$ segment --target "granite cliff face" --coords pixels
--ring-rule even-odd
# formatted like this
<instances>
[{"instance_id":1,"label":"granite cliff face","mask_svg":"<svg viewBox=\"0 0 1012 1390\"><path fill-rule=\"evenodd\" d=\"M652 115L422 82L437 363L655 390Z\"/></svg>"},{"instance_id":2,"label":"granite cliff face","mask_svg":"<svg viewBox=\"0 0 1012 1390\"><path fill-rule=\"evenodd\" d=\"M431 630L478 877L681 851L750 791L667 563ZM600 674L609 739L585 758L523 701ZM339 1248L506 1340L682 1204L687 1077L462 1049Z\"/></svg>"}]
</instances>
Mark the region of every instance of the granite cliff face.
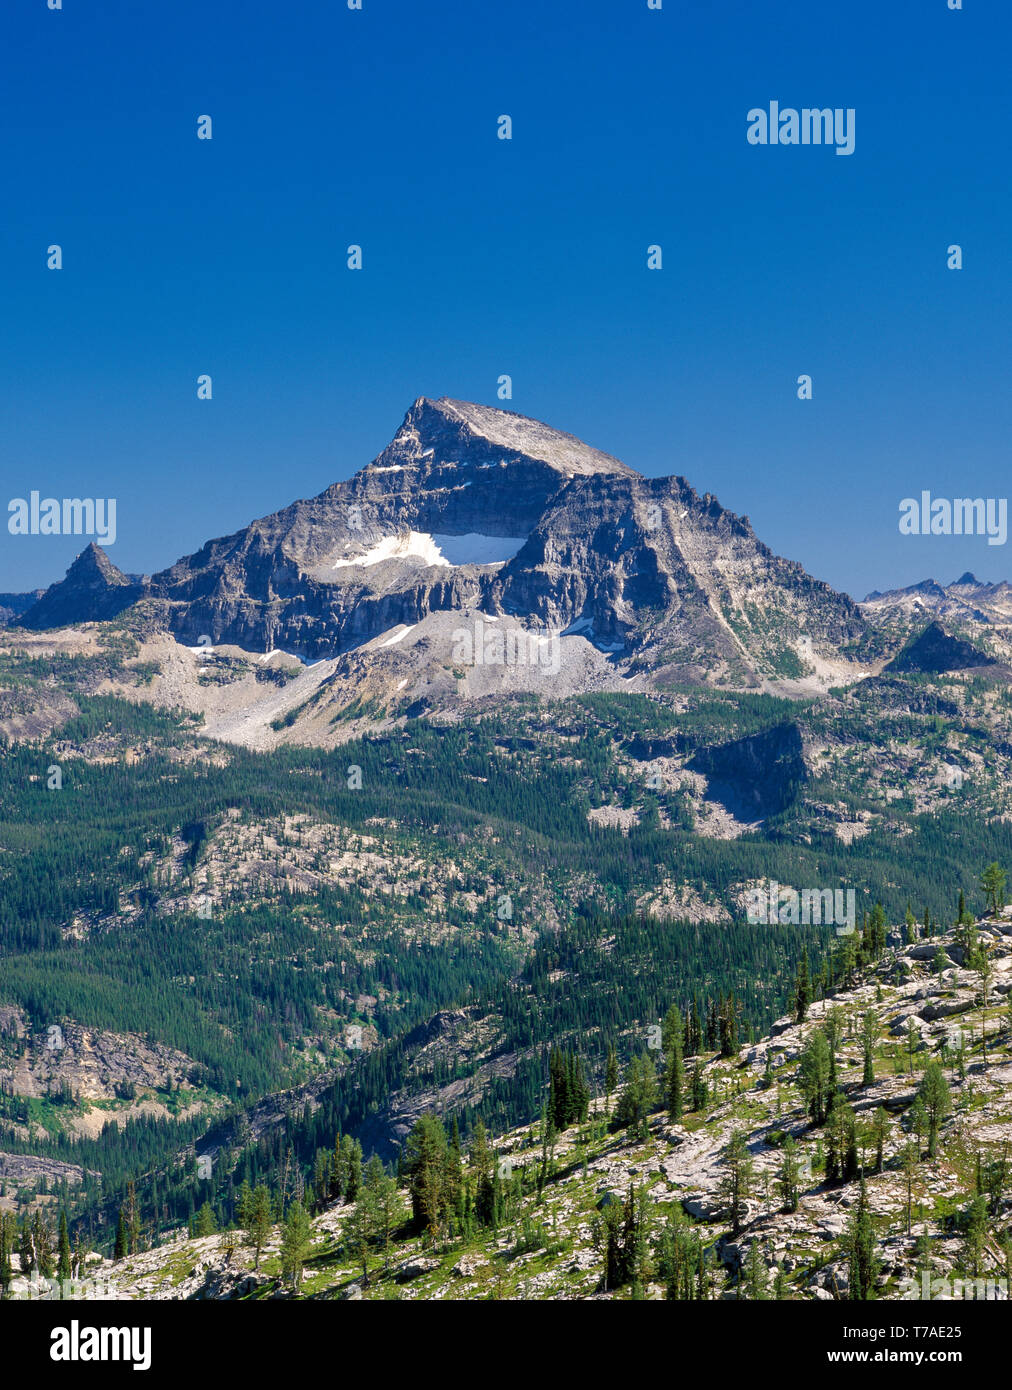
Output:
<instances>
[{"instance_id":1,"label":"granite cliff face","mask_svg":"<svg viewBox=\"0 0 1012 1390\"><path fill-rule=\"evenodd\" d=\"M805 757L804 740L799 726L792 721L755 735L704 748L687 763L688 767L705 775L708 780L708 795L721 802L742 820L753 820L778 814L792 802L800 785L809 779L810 771Z\"/></svg>"},{"instance_id":2,"label":"granite cliff face","mask_svg":"<svg viewBox=\"0 0 1012 1390\"><path fill-rule=\"evenodd\" d=\"M421 398L413 404L388 448L352 478L205 546L143 582L127 579L93 545L25 615L22 623L35 628L110 617L141 597L153 601L165 627L189 646L204 637L256 651L283 648L310 660L339 658L398 628L414 629L440 613L517 624L529 632L578 639L629 681L719 680L737 684L804 677L831 662L837 675L859 658L868 627L855 603L771 552L757 539L748 520L727 511L709 494L700 497L682 477L646 479L622 462L546 425L509 412L454 400ZM445 623L432 640L446 646Z\"/></svg>"}]
</instances>

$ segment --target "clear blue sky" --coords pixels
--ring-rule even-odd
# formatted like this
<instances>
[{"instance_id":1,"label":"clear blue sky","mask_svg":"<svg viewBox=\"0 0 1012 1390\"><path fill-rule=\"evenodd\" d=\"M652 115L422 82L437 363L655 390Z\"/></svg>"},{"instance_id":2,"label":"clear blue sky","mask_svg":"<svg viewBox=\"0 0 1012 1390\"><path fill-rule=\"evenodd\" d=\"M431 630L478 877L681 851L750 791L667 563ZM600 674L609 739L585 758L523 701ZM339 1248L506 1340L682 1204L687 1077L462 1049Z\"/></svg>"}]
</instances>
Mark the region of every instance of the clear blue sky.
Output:
<instances>
[{"instance_id":1,"label":"clear blue sky","mask_svg":"<svg viewBox=\"0 0 1012 1390\"><path fill-rule=\"evenodd\" d=\"M152 571L263 514L353 473L383 448L415 396L443 394L495 404L498 375L513 376L512 408L572 432L648 474L679 473L743 514L772 547L854 596L931 576L1012 577L1007 550L979 539L901 538L898 501L927 487L937 495L1008 495L1012 383L1010 355L1009 0L966 0L963 13L938 0L667 0L657 13L638 0L368 0L354 13L340 0L66 0L60 13L35 0L0 6L0 158L5 215L0 220L1 501L29 493L118 498L118 539L109 554L126 571ZM856 152L747 145L746 111L769 103L856 108ZM83 540L11 537L0 527L0 590L28 589L60 577ZM347 270L345 247L363 245L365 270ZM965 269L946 270L946 246L963 245ZM796 400L798 374L814 377L814 401ZM664 270L646 270L648 244L664 246ZM196 377L213 375L214 400L196 400ZM45 269L49 244L63 246L64 270ZM495 138L499 114L513 116L513 141ZM199 115L213 116L213 141L195 138Z\"/></svg>"}]
</instances>

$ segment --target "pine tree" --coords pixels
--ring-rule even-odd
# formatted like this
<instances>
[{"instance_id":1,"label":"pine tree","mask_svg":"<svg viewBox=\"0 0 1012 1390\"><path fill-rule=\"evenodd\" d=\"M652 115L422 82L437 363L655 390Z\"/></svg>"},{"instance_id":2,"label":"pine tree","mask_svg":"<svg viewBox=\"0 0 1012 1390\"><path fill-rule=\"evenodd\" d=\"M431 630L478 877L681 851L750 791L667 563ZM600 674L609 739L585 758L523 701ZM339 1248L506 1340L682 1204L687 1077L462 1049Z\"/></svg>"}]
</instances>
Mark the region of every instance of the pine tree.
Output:
<instances>
[{"instance_id":1,"label":"pine tree","mask_svg":"<svg viewBox=\"0 0 1012 1390\"><path fill-rule=\"evenodd\" d=\"M918 1094L927 1115L928 1127L928 1153L931 1158L936 1157L938 1134L941 1121L951 1112L951 1097L948 1084L938 1060L932 1060L927 1065L924 1072Z\"/></svg>"},{"instance_id":2,"label":"pine tree","mask_svg":"<svg viewBox=\"0 0 1012 1390\"><path fill-rule=\"evenodd\" d=\"M630 1063L625 1085L619 1097L615 1114L616 1122L621 1126L627 1126L646 1138L648 1133L648 1117L657 1104L657 1074L654 1062L646 1052L639 1056L634 1056Z\"/></svg>"},{"instance_id":3,"label":"pine tree","mask_svg":"<svg viewBox=\"0 0 1012 1390\"><path fill-rule=\"evenodd\" d=\"M432 1240L437 1240L447 1213L455 1206L457 1194L452 1187L445 1128L437 1115L423 1114L417 1120L406 1142L403 1164L403 1169L411 1198L413 1218L416 1224L425 1229Z\"/></svg>"},{"instance_id":4,"label":"pine tree","mask_svg":"<svg viewBox=\"0 0 1012 1390\"><path fill-rule=\"evenodd\" d=\"M0 1301L7 1299L9 1287L13 1279L13 1264L12 1257L15 1234L14 1218L5 1211L0 1210Z\"/></svg>"},{"instance_id":5,"label":"pine tree","mask_svg":"<svg viewBox=\"0 0 1012 1390\"><path fill-rule=\"evenodd\" d=\"M61 1282L70 1280L72 1271L71 1252L67 1221L66 1210L61 1207L59 1224L57 1273Z\"/></svg>"},{"instance_id":6,"label":"pine tree","mask_svg":"<svg viewBox=\"0 0 1012 1390\"><path fill-rule=\"evenodd\" d=\"M235 1210L237 1224L243 1229L248 1229L251 1215L253 1194L248 1180L244 1179L241 1185L236 1199Z\"/></svg>"},{"instance_id":7,"label":"pine tree","mask_svg":"<svg viewBox=\"0 0 1012 1390\"><path fill-rule=\"evenodd\" d=\"M731 1058L737 1056L739 1050L738 1039L738 1004L732 991L721 1004L718 1018L720 1055L724 1058Z\"/></svg>"},{"instance_id":8,"label":"pine tree","mask_svg":"<svg viewBox=\"0 0 1012 1390\"><path fill-rule=\"evenodd\" d=\"M556 1131L562 1132L573 1124L585 1120L589 1106L590 1092L584 1074L582 1062L577 1053L552 1048L549 1059L549 1083L548 1106Z\"/></svg>"},{"instance_id":9,"label":"pine tree","mask_svg":"<svg viewBox=\"0 0 1012 1390\"><path fill-rule=\"evenodd\" d=\"M313 1189L315 1209L321 1211L329 1200L331 1182L332 1166L332 1151L328 1148L317 1150L314 1161L313 1178Z\"/></svg>"},{"instance_id":10,"label":"pine tree","mask_svg":"<svg viewBox=\"0 0 1012 1390\"><path fill-rule=\"evenodd\" d=\"M348 1155L347 1182L345 1193L347 1200L352 1201L356 1199L361 1181L363 1153L361 1143L357 1140L349 1140Z\"/></svg>"},{"instance_id":11,"label":"pine tree","mask_svg":"<svg viewBox=\"0 0 1012 1390\"><path fill-rule=\"evenodd\" d=\"M665 1284L667 1299L690 1301L697 1297L696 1278L701 1242L689 1225L682 1211L677 1207L669 1217L661 1232L656 1248L657 1277Z\"/></svg>"},{"instance_id":12,"label":"pine tree","mask_svg":"<svg viewBox=\"0 0 1012 1390\"><path fill-rule=\"evenodd\" d=\"M778 1183L781 1192L784 1213L792 1213L797 1210L799 1197L800 1175L800 1165L797 1154L797 1145L792 1137L788 1136L785 1141L778 1176Z\"/></svg>"},{"instance_id":13,"label":"pine tree","mask_svg":"<svg viewBox=\"0 0 1012 1390\"><path fill-rule=\"evenodd\" d=\"M603 1277L604 1292L611 1291L621 1286L622 1280L622 1258L621 1254L622 1232L622 1217L618 1202L611 1202L605 1207L602 1215L592 1226L595 1243L602 1251L604 1264Z\"/></svg>"},{"instance_id":14,"label":"pine tree","mask_svg":"<svg viewBox=\"0 0 1012 1390\"><path fill-rule=\"evenodd\" d=\"M1005 904L1006 882L1006 875L997 862L992 862L984 871L981 876L980 885L985 895L988 914L992 917L997 917L1000 913Z\"/></svg>"},{"instance_id":15,"label":"pine tree","mask_svg":"<svg viewBox=\"0 0 1012 1390\"><path fill-rule=\"evenodd\" d=\"M665 1056L669 1056L677 1040L684 1052L684 1026L679 1008L673 1002L669 1007L662 1024L661 1048Z\"/></svg>"},{"instance_id":16,"label":"pine tree","mask_svg":"<svg viewBox=\"0 0 1012 1390\"><path fill-rule=\"evenodd\" d=\"M665 1084L669 1120L674 1124L682 1119L684 1109L685 1072L683 1056L683 1031L680 1013L673 1005L668 1016L671 1022L667 1055L667 1064Z\"/></svg>"},{"instance_id":17,"label":"pine tree","mask_svg":"<svg viewBox=\"0 0 1012 1390\"><path fill-rule=\"evenodd\" d=\"M609 1043L607 1053L605 1072L606 1114L610 1114L611 1104L611 1098L618 1086L618 1065L616 1053L614 1047Z\"/></svg>"},{"instance_id":18,"label":"pine tree","mask_svg":"<svg viewBox=\"0 0 1012 1390\"><path fill-rule=\"evenodd\" d=\"M872 911L869 925L873 959L879 958L885 950L887 935L885 911L881 903L876 903Z\"/></svg>"},{"instance_id":19,"label":"pine tree","mask_svg":"<svg viewBox=\"0 0 1012 1390\"><path fill-rule=\"evenodd\" d=\"M237 1251L239 1244L239 1233L234 1226L229 1226L222 1229L218 1247L219 1251L223 1256L226 1265L230 1264Z\"/></svg>"},{"instance_id":20,"label":"pine tree","mask_svg":"<svg viewBox=\"0 0 1012 1390\"><path fill-rule=\"evenodd\" d=\"M625 1280L631 1284L631 1297L638 1300L644 1297L646 1284L650 1276L647 1204L645 1191L633 1192L631 1180L624 1210L622 1252L623 1273Z\"/></svg>"},{"instance_id":21,"label":"pine tree","mask_svg":"<svg viewBox=\"0 0 1012 1390\"><path fill-rule=\"evenodd\" d=\"M914 1056L921 1044L920 1034L913 1019L909 1019L907 1024L906 1035L908 1062L910 1075L914 1075Z\"/></svg>"},{"instance_id":22,"label":"pine tree","mask_svg":"<svg viewBox=\"0 0 1012 1390\"><path fill-rule=\"evenodd\" d=\"M825 1122L832 1093L830 1089L831 1061L831 1050L825 1033L820 1029L814 1029L801 1055L798 1077L798 1083L813 1123L817 1125Z\"/></svg>"},{"instance_id":23,"label":"pine tree","mask_svg":"<svg viewBox=\"0 0 1012 1390\"><path fill-rule=\"evenodd\" d=\"M388 1173L378 1158L374 1155L367 1167L367 1183L375 1209L377 1220L376 1238L382 1249L384 1260L384 1269L388 1268L391 1238L398 1216L399 1209L398 1186L395 1178Z\"/></svg>"},{"instance_id":24,"label":"pine tree","mask_svg":"<svg viewBox=\"0 0 1012 1390\"><path fill-rule=\"evenodd\" d=\"M194 1236L198 1238L206 1237L215 1234L218 1228L214 1210L206 1199L197 1213L194 1223Z\"/></svg>"},{"instance_id":25,"label":"pine tree","mask_svg":"<svg viewBox=\"0 0 1012 1390\"><path fill-rule=\"evenodd\" d=\"M281 1271L283 1280L294 1290L298 1289L302 1281L304 1266L310 1243L310 1224L308 1215L301 1203L296 1201L290 1207L281 1240Z\"/></svg>"},{"instance_id":26,"label":"pine tree","mask_svg":"<svg viewBox=\"0 0 1012 1390\"><path fill-rule=\"evenodd\" d=\"M21 1271L25 1278L30 1280L35 1264L35 1254L30 1223L26 1213L22 1219L19 1238L18 1250L20 1257Z\"/></svg>"},{"instance_id":27,"label":"pine tree","mask_svg":"<svg viewBox=\"0 0 1012 1390\"><path fill-rule=\"evenodd\" d=\"M769 1288L767 1270L757 1240L752 1239L746 1260L744 1286L746 1297L749 1301L763 1301L769 1299Z\"/></svg>"},{"instance_id":28,"label":"pine tree","mask_svg":"<svg viewBox=\"0 0 1012 1390\"><path fill-rule=\"evenodd\" d=\"M745 1133L737 1129L732 1135L725 1152L725 1172L719 1187L720 1192L729 1207L733 1234L737 1235L741 1230L747 1200L750 1195L754 1176L754 1165L749 1153Z\"/></svg>"},{"instance_id":29,"label":"pine tree","mask_svg":"<svg viewBox=\"0 0 1012 1390\"><path fill-rule=\"evenodd\" d=\"M254 1191L249 1206L248 1223L246 1227L246 1242L253 1247L255 1256L255 1269L259 1270L259 1261L262 1250L268 1239L273 1225L273 1214L269 1190L261 1183Z\"/></svg>"},{"instance_id":30,"label":"pine tree","mask_svg":"<svg viewBox=\"0 0 1012 1390\"><path fill-rule=\"evenodd\" d=\"M344 1237L349 1251L356 1254L362 1265L363 1283L368 1287L369 1279L368 1257L371 1249L377 1245L383 1247L385 1260L388 1258L390 1236L396 1212L396 1183L386 1172L379 1158L373 1154L366 1167L361 1188L343 1229ZM454 1149L451 1139L450 1151L459 1155L459 1149Z\"/></svg>"},{"instance_id":31,"label":"pine tree","mask_svg":"<svg viewBox=\"0 0 1012 1390\"><path fill-rule=\"evenodd\" d=\"M1008 1146L1004 1145L999 1157L988 1162L984 1169L982 1187L988 1198L988 1211L991 1216L998 1216L1001 1210L1008 1179Z\"/></svg>"},{"instance_id":32,"label":"pine tree","mask_svg":"<svg viewBox=\"0 0 1012 1390\"><path fill-rule=\"evenodd\" d=\"M136 1253L139 1247L140 1227L140 1212L136 1197L135 1185L133 1181L128 1181L127 1186L125 1208L125 1218L128 1247L128 1253L132 1255Z\"/></svg>"},{"instance_id":33,"label":"pine tree","mask_svg":"<svg viewBox=\"0 0 1012 1390\"><path fill-rule=\"evenodd\" d=\"M978 1276L988 1234L987 1204L983 1195L979 1193L971 1201L968 1210L964 1236L963 1257L974 1278Z\"/></svg>"},{"instance_id":34,"label":"pine tree","mask_svg":"<svg viewBox=\"0 0 1012 1390\"><path fill-rule=\"evenodd\" d=\"M830 1108L838 1089L838 1079L836 1054L842 1029L842 1012L838 1006L834 1006L826 1011L824 1022L824 1030L829 1049L829 1072L827 1086Z\"/></svg>"},{"instance_id":35,"label":"pine tree","mask_svg":"<svg viewBox=\"0 0 1012 1390\"><path fill-rule=\"evenodd\" d=\"M494 1156L487 1139L487 1134L483 1121L479 1118L475 1123L471 1139L470 1160L475 1195L474 1200L475 1218L481 1227L494 1228L497 1223L497 1213L495 1207L495 1191L493 1181Z\"/></svg>"},{"instance_id":36,"label":"pine tree","mask_svg":"<svg viewBox=\"0 0 1012 1390\"><path fill-rule=\"evenodd\" d=\"M702 1029L698 998L694 992L686 1028L686 1054L693 1057L701 1050L702 1042Z\"/></svg>"},{"instance_id":37,"label":"pine tree","mask_svg":"<svg viewBox=\"0 0 1012 1390\"><path fill-rule=\"evenodd\" d=\"M126 1257L128 1253L128 1237L126 1219L124 1209L120 1206L118 1217L117 1228L114 1246L114 1260L120 1260Z\"/></svg>"},{"instance_id":38,"label":"pine tree","mask_svg":"<svg viewBox=\"0 0 1012 1390\"><path fill-rule=\"evenodd\" d=\"M856 1147L856 1126L853 1111L847 1102L841 1099L834 1107L828 1118L826 1129L827 1139L826 1182L847 1181L856 1176L858 1167Z\"/></svg>"},{"instance_id":39,"label":"pine tree","mask_svg":"<svg viewBox=\"0 0 1012 1390\"><path fill-rule=\"evenodd\" d=\"M807 947L803 947L795 987L795 1016L796 1022L801 1023L805 1021L808 1008L811 1002L811 989Z\"/></svg>"},{"instance_id":40,"label":"pine tree","mask_svg":"<svg viewBox=\"0 0 1012 1390\"><path fill-rule=\"evenodd\" d=\"M849 1300L854 1301L874 1300L876 1279L880 1268L876 1253L876 1241L868 1206L865 1180L861 1177L859 1197L846 1237L846 1247L849 1258Z\"/></svg>"}]
</instances>

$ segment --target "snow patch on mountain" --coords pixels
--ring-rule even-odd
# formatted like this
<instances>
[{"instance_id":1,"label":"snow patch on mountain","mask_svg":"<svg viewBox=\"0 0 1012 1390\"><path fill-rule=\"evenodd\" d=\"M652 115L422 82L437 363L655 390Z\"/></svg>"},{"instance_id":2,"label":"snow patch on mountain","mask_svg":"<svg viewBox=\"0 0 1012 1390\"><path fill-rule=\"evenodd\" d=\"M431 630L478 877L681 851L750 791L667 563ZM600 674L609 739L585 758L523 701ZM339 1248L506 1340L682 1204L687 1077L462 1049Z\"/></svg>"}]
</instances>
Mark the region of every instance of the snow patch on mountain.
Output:
<instances>
[{"instance_id":1,"label":"snow patch on mountain","mask_svg":"<svg viewBox=\"0 0 1012 1390\"><path fill-rule=\"evenodd\" d=\"M513 558L526 542L527 537L498 537L475 532L461 535L433 534L411 530L407 533L384 538L362 555L338 560L332 568L370 567L391 559L419 558L431 566L454 567L467 564L501 564Z\"/></svg>"},{"instance_id":2,"label":"snow patch on mountain","mask_svg":"<svg viewBox=\"0 0 1012 1390\"><path fill-rule=\"evenodd\" d=\"M420 558L430 565L449 566L449 561L444 558L429 534L412 530L406 533L384 538L362 555L338 560L334 563L333 569L370 567L391 559Z\"/></svg>"},{"instance_id":3,"label":"snow patch on mountain","mask_svg":"<svg viewBox=\"0 0 1012 1390\"><path fill-rule=\"evenodd\" d=\"M402 628L402 629L378 644L382 648L390 647L398 643L412 631L418 624L413 624Z\"/></svg>"}]
</instances>

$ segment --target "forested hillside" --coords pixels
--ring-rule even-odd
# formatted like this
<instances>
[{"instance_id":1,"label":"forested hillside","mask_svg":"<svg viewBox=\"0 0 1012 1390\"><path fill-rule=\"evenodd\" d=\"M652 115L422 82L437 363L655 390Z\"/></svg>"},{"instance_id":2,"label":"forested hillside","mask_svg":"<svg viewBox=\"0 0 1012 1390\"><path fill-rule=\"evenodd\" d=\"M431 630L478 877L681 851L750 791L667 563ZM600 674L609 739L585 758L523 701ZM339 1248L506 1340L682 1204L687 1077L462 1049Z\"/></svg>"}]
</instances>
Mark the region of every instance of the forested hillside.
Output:
<instances>
[{"instance_id":1,"label":"forested hillside","mask_svg":"<svg viewBox=\"0 0 1012 1390\"><path fill-rule=\"evenodd\" d=\"M321 1109L268 1138L217 1151L184 1228L162 1230L148 1221L141 1191L129 1184L115 1219L113 1246L100 1258L83 1223L66 1221L67 1193L21 1217L0 1214L0 1264L9 1296L25 1298L58 1286L74 1296L123 1299L518 1299L825 1300L1008 1299L1012 1238L1008 1225L1012 1127L1007 1098L1012 1060L1012 924L1001 909L1005 874L992 864L980 881L992 909L979 921L960 903L955 928L925 930L906 920L896 946L880 911L815 973L806 954L793 977L789 1012L760 1040L741 1038L742 1008L732 992L701 1013L696 996L686 1012L672 1001L648 1028L616 1029L600 1072L579 1045L547 1049L532 1125L500 1129L458 1108L421 1110L394 1159L385 1165Z\"/></svg>"},{"instance_id":2,"label":"forested hillside","mask_svg":"<svg viewBox=\"0 0 1012 1390\"><path fill-rule=\"evenodd\" d=\"M739 1041L759 1038L789 1005L802 952L824 991L846 975L846 941L829 926L748 922L747 893L758 884L853 889L858 919L947 924L960 891L974 901L982 864L1012 862L1007 802L1010 702L1001 676L904 674L815 700L689 688L662 695L591 695L549 703L522 694L471 709L467 718L377 719L336 748L284 746L264 754L206 739L198 716L145 701L151 669L131 632L106 624L86 655L7 648L0 662L8 719L0 756L0 1176L9 1210L32 1210L55 1189L76 1233L109 1250L127 1190L149 1241L209 1203L220 1223L234 1221L240 1184L308 1182L320 1144L342 1133L389 1164L426 1110L454 1116L465 1138L479 1121L496 1133L537 1118L553 1047L577 1051L590 1082L602 1084L610 1051L627 1064L635 1038L675 1002L711 1044L731 1017ZM213 1177L197 1178L198 1155L214 1158Z\"/></svg>"}]
</instances>

